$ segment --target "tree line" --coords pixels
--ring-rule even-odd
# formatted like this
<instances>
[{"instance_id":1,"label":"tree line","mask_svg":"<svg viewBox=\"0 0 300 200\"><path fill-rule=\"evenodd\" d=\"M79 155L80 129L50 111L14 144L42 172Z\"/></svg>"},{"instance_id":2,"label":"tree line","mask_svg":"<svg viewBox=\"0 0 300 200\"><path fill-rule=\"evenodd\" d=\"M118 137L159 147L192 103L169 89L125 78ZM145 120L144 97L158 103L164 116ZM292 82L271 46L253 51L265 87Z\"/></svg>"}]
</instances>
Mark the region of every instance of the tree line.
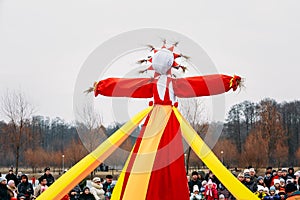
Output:
<instances>
[{"instance_id":1,"label":"tree line","mask_svg":"<svg viewBox=\"0 0 300 200\"><path fill-rule=\"evenodd\" d=\"M300 150L299 146L300 126L300 101L296 101L279 103L272 99L266 98L257 103L249 101L245 101L236 105L232 106L228 114L221 137L214 149L216 154L223 158L227 164L233 164L245 167L250 165L258 167L275 166L273 167L290 166L299 166Z\"/></svg>"},{"instance_id":2,"label":"tree line","mask_svg":"<svg viewBox=\"0 0 300 200\"><path fill-rule=\"evenodd\" d=\"M23 93L9 92L1 100L1 111L3 119L0 123L0 145L1 167L8 167L13 166L17 172L20 166L32 168L32 172L49 165L60 170L63 165L67 168L73 165L94 149L123 125L117 122L105 128L101 122L101 118L90 106L86 106L81 113L82 120L69 123L58 117L53 119L47 117L34 115L34 109L27 101ZM300 155L299 143L300 139L300 101L278 103L272 99L264 99L257 103L246 101L232 106L223 125L222 133L216 144L212 146L213 150L225 165L242 167L250 165L258 167L270 165L275 166L298 166ZM208 122L202 118L203 114L203 105L197 99L184 103L180 110L201 137L208 139L214 134L214 128L220 128L220 122ZM120 166L124 163L134 143L140 129L139 126L134 132L110 158L108 164L114 166ZM186 151L186 161L187 167L202 167L202 163L189 147Z\"/></svg>"}]
</instances>

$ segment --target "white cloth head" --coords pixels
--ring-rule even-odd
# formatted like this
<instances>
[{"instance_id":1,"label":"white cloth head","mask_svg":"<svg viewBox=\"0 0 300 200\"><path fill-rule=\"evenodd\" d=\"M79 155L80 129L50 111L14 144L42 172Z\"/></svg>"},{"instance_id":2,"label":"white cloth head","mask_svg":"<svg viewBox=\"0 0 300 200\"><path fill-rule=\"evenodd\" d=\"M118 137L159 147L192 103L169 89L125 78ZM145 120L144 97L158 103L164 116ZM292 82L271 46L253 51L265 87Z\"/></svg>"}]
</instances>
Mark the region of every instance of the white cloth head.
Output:
<instances>
[{"instance_id":1,"label":"white cloth head","mask_svg":"<svg viewBox=\"0 0 300 200\"><path fill-rule=\"evenodd\" d=\"M161 49L153 55L152 62L152 66L155 71L156 72L162 75L166 75L166 74L171 67L172 67L174 60L174 56L172 52L166 49Z\"/></svg>"}]
</instances>

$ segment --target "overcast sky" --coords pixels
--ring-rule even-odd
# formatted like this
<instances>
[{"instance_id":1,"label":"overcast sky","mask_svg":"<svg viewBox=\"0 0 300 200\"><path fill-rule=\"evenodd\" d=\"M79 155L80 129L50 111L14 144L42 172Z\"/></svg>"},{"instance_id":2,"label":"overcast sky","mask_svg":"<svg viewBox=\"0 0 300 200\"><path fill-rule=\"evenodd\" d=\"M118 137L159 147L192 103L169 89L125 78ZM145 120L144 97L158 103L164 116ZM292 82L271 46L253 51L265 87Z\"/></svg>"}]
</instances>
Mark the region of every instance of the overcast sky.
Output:
<instances>
[{"instance_id":1,"label":"overcast sky","mask_svg":"<svg viewBox=\"0 0 300 200\"><path fill-rule=\"evenodd\" d=\"M62 0L0 0L0 91L2 95L6 89L23 91L37 109L37 114L53 117L57 116L69 121L73 121L73 93L77 76L81 67L91 52L105 41L123 32L141 28L160 28L172 30L187 36L199 44L214 62L219 72L227 74L238 74L246 79L246 88L239 93L226 95L226 108L245 100L258 101L266 97L274 98L277 102L299 100L299 85L300 11L300 2L296 0L268 1L257 0L247 1L230 0L222 1L136 1Z\"/></svg>"}]
</instances>

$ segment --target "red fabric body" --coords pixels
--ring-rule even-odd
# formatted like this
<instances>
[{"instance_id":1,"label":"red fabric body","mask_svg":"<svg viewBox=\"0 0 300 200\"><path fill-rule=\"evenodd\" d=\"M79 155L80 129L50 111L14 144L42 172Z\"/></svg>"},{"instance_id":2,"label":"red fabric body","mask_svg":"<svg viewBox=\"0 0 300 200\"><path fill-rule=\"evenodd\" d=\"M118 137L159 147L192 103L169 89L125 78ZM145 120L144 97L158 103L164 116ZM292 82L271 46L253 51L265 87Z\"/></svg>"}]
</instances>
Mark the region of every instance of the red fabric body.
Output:
<instances>
[{"instance_id":1,"label":"red fabric body","mask_svg":"<svg viewBox=\"0 0 300 200\"><path fill-rule=\"evenodd\" d=\"M158 147L156 156L151 174L150 181L149 181L147 194L145 200L161 199L168 200L178 199L185 200L189 200L189 190L188 188L184 162L184 154L183 150L182 137L179 123L173 111L172 112L168 122L164 131ZM128 166L126 170L123 186L120 199L123 199L123 196L132 167L141 142L143 138L144 132L151 114L147 118L145 123L136 142L134 150L129 162Z\"/></svg>"},{"instance_id":2,"label":"red fabric body","mask_svg":"<svg viewBox=\"0 0 300 200\"><path fill-rule=\"evenodd\" d=\"M158 149L155 161L148 188L148 192L145 200L162 199L167 200L180 199L182 200L189 199L189 190L188 188L184 162L184 154L183 150L182 137L179 123L173 111L162 136Z\"/></svg>"}]
</instances>

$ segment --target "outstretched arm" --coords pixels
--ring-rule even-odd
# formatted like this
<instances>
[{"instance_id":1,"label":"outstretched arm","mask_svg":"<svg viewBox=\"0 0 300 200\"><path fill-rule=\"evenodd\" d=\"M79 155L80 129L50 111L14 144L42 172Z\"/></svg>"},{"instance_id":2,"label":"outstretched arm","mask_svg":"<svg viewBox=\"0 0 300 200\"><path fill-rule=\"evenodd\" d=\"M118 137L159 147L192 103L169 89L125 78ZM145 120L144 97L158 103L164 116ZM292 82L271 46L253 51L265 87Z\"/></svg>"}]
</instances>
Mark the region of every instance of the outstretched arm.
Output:
<instances>
[{"instance_id":1,"label":"outstretched arm","mask_svg":"<svg viewBox=\"0 0 300 200\"><path fill-rule=\"evenodd\" d=\"M219 74L213 74L215 75L200 76L183 78L175 79L173 80L173 84L175 95L178 97L186 98L190 97L209 96L224 93L232 89L233 89L234 92L240 84L242 79L238 76L230 76Z\"/></svg>"},{"instance_id":2,"label":"outstretched arm","mask_svg":"<svg viewBox=\"0 0 300 200\"><path fill-rule=\"evenodd\" d=\"M108 78L95 83L94 88L94 92L95 96L99 95L100 94L105 96L124 97L145 98L151 98L153 95L153 84L152 79L148 78Z\"/></svg>"}]
</instances>

